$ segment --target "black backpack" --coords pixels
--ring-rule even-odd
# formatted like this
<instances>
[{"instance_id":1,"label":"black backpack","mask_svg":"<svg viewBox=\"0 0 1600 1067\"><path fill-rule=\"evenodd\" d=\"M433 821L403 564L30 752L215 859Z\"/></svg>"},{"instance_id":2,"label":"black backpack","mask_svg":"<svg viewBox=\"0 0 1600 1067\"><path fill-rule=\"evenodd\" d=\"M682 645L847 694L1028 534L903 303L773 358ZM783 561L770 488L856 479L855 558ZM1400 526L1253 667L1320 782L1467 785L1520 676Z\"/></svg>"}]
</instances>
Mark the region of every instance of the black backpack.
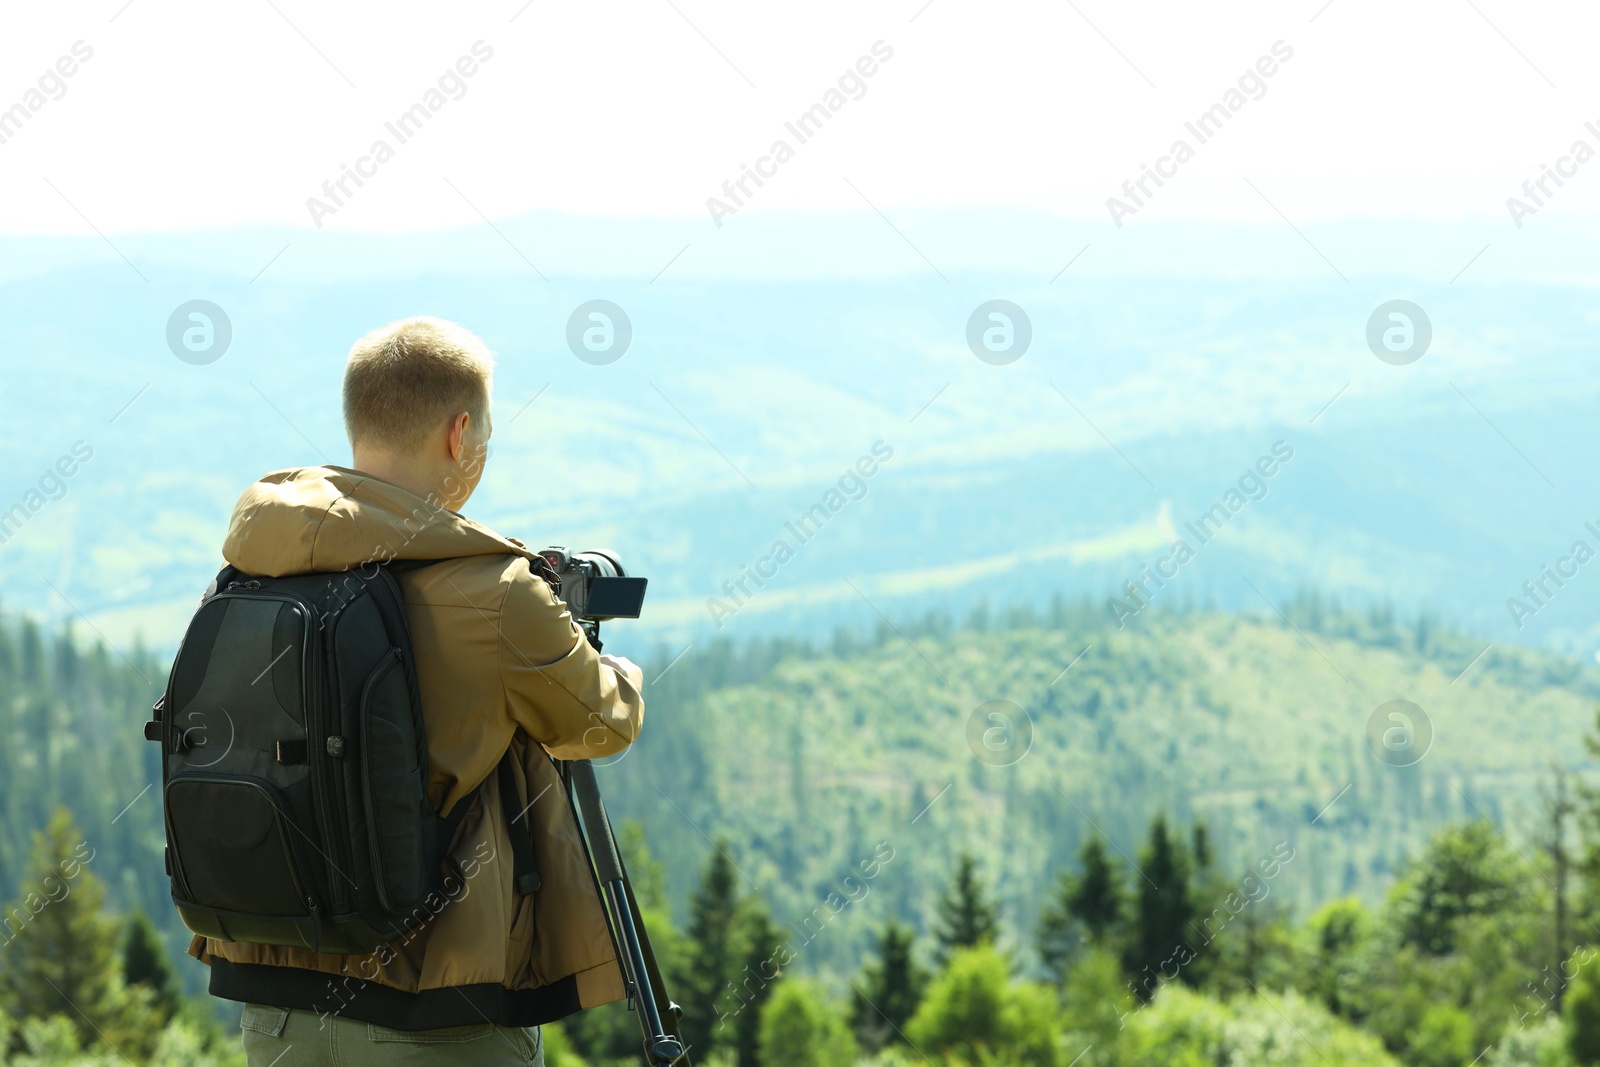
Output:
<instances>
[{"instance_id":1,"label":"black backpack","mask_svg":"<svg viewBox=\"0 0 1600 1067\"><path fill-rule=\"evenodd\" d=\"M417 930L446 903L444 858L472 796L441 818L428 799L429 765L404 600L392 570L426 564L407 562L280 578L253 577L225 566L190 622L145 736L161 743L168 872L174 901L188 929L207 937L305 948L329 953L368 954ZM530 836L512 824L518 815L509 751L498 768L498 786L510 825L518 889L526 894L537 889Z\"/></svg>"}]
</instances>

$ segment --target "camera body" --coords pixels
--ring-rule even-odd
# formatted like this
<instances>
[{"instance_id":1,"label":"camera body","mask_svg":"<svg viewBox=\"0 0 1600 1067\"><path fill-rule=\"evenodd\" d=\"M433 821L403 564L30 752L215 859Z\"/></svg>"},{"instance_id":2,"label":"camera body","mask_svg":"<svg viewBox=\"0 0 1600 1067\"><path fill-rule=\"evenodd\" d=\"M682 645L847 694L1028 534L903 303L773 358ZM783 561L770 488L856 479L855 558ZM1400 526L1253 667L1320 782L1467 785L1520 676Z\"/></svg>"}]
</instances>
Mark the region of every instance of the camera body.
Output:
<instances>
[{"instance_id":1,"label":"camera body","mask_svg":"<svg viewBox=\"0 0 1600 1067\"><path fill-rule=\"evenodd\" d=\"M539 551L559 581L559 594L573 616L588 635L592 644L599 649L598 626L601 621L622 618L639 618L648 579L628 576L617 555L609 550L599 549L571 552L564 546L550 546Z\"/></svg>"}]
</instances>

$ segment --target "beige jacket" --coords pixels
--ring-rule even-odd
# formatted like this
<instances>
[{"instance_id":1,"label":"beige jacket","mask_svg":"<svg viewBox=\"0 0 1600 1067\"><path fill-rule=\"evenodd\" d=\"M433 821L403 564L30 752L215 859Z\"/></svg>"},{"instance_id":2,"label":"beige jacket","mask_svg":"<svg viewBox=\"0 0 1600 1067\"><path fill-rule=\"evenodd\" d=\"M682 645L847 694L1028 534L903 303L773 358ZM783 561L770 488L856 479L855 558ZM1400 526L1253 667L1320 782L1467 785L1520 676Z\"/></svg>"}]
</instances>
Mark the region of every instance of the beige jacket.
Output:
<instances>
[{"instance_id":1,"label":"beige jacket","mask_svg":"<svg viewBox=\"0 0 1600 1067\"><path fill-rule=\"evenodd\" d=\"M643 716L643 697L630 679L601 661L563 604L531 569L526 546L372 476L334 466L273 471L251 486L237 503L222 554L229 563L252 576L276 576L343 570L390 558L440 562L397 574L407 606L427 739L433 802L441 812L479 789L450 853L465 888L413 936L369 956L339 956L302 949L194 938L189 953L212 966L211 992L222 997L332 1012L405 1030L489 1022L530 1026L625 996L595 880L569 802L551 760L615 756L637 736ZM515 892L508 831L491 777L504 751L515 743L519 758L519 808L527 804L542 887L529 897Z\"/></svg>"}]
</instances>

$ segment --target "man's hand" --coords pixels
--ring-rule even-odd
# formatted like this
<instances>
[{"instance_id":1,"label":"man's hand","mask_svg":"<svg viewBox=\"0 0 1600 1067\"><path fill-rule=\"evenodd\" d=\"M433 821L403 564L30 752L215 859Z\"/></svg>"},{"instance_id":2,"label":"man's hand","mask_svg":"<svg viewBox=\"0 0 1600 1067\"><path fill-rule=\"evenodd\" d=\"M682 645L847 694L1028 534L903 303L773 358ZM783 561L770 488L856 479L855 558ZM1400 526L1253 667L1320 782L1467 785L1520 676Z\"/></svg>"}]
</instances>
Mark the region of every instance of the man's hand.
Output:
<instances>
[{"instance_id":1,"label":"man's hand","mask_svg":"<svg viewBox=\"0 0 1600 1067\"><path fill-rule=\"evenodd\" d=\"M616 670L630 680L636 690L642 691L643 683L643 673L641 668L625 657L602 653L600 657L600 661Z\"/></svg>"}]
</instances>

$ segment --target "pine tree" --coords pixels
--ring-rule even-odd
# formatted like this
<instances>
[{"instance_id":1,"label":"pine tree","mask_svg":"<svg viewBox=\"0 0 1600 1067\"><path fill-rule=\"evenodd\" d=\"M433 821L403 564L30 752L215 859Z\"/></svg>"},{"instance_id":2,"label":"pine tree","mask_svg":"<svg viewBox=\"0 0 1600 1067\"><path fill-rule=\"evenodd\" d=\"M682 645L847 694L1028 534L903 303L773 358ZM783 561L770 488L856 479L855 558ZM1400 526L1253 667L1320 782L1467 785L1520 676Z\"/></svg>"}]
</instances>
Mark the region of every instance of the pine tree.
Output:
<instances>
[{"instance_id":1,"label":"pine tree","mask_svg":"<svg viewBox=\"0 0 1600 1067\"><path fill-rule=\"evenodd\" d=\"M1152 822L1148 841L1140 856L1142 877L1139 881L1132 936L1128 948L1127 971L1134 976L1135 993L1147 1001L1154 993L1164 966L1170 971L1175 965L1184 981L1192 983L1197 979L1194 970L1185 963L1196 952L1191 924L1196 912L1190 885L1190 859L1182 843L1171 835L1164 816L1158 815Z\"/></svg>"},{"instance_id":2,"label":"pine tree","mask_svg":"<svg viewBox=\"0 0 1600 1067\"><path fill-rule=\"evenodd\" d=\"M727 840L719 839L710 856L700 886L691 900L688 935L691 942L687 972L679 978L679 986L685 990L683 1032L696 1061L705 1061L715 1047L731 1044L733 1035L721 1022L720 1012L726 987L735 969L733 962L737 948L733 936L738 903L735 866L726 856Z\"/></svg>"},{"instance_id":3,"label":"pine tree","mask_svg":"<svg viewBox=\"0 0 1600 1067\"><path fill-rule=\"evenodd\" d=\"M1448 827L1436 834L1393 892L1394 910L1402 940L1430 956L1443 957L1458 951L1463 920L1507 911L1529 892L1518 872L1518 856L1507 846L1493 823L1484 820Z\"/></svg>"},{"instance_id":4,"label":"pine tree","mask_svg":"<svg viewBox=\"0 0 1600 1067\"><path fill-rule=\"evenodd\" d=\"M14 683L17 670L17 654L12 639L10 628L5 624L3 614L0 614L0 682L7 684L8 688L15 689Z\"/></svg>"},{"instance_id":5,"label":"pine tree","mask_svg":"<svg viewBox=\"0 0 1600 1067\"><path fill-rule=\"evenodd\" d=\"M853 984L852 1024L859 1043L871 1053L890 1043L905 1041L903 1029L920 1003L928 977L914 959L914 933L912 929L891 919L878 939L878 960L867 967L861 981Z\"/></svg>"},{"instance_id":6,"label":"pine tree","mask_svg":"<svg viewBox=\"0 0 1600 1067\"><path fill-rule=\"evenodd\" d=\"M646 912L665 912L668 907L665 864L654 857L648 845L643 826L637 820L627 819L621 823L618 833L618 844L639 909Z\"/></svg>"},{"instance_id":7,"label":"pine tree","mask_svg":"<svg viewBox=\"0 0 1600 1067\"><path fill-rule=\"evenodd\" d=\"M76 645L76 639L70 617L63 625L53 644L54 660L52 675L53 688L56 698L72 705L76 705L83 688L81 661Z\"/></svg>"},{"instance_id":8,"label":"pine tree","mask_svg":"<svg viewBox=\"0 0 1600 1067\"><path fill-rule=\"evenodd\" d=\"M31 868L20 899L6 908L2 930L7 943L0 950L0 1006L17 1018L63 1015L70 1021L83 1048L107 1044L123 1055L144 1056L154 1035L145 1018L149 1012L149 994L125 987L117 960L118 930L116 921L101 912L106 889L100 879L84 867L94 856L68 810L58 807L44 833L35 833Z\"/></svg>"},{"instance_id":9,"label":"pine tree","mask_svg":"<svg viewBox=\"0 0 1600 1067\"><path fill-rule=\"evenodd\" d=\"M23 686L27 689L35 689L44 683L44 653L43 644L38 626L31 618L24 617L21 628L20 666Z\"/></svg>"},{"instance_id":10,"label":"pine tree","mask_svg":"<svg viewBox=\"0 0 1600 1067\"><path fill-rule=\"evenodd\" d=\"M1062 872L1054 898L1047 903L1042 915L1038 943L1041 960L1058 982L1064 978L1068 964L1083 943L1097 947L1107 947L1119 931L1124 919L1124 890L1118 872L1112 865L1102 838L1095 836L1086 840L1080 855L1080 870L1077 876Z\"/></svg>"},{"instance_id":11,"label":"pine tree","mask_svg":"<svg viewBox=\"0 0 1600 1067\"><path fill-rule=\"evenodd\" d=\"M789 783L793 806L794 826L797 832L812 826L812 784L807 769L806 734L802 715L796 715L790 725L789 750ZM806 851L803 831L785 835L783 862L786 877L792 880L799 879Z\"/></svg>"},{"instance_id":12,"label":"pine tree","mask_svg":"<svg viewBox=\"0 0 1600 1067\"><path fill-rule=\"evenodd\" d=\"M60 795L57 782L55 753L61 732L56 729L53 704L47 695L39 695L29 699L24 708L24 719L27 735L32 741L36 756L34 791L30 806L33 810L28 813L35 825L48 821L50 812Z\"/></svg>"},{"instance_id":13,"label":"pine tree","mask_svg":"<svg viewBox=\"0 0 1600 1067\"><path fill-rule=\"evenodd\" d=\"M736 1013L733 1023L733 1041L739 1067L759 1067L762 1062L760 1044L760 1025L764 1007L770 999L781 972L780 964L783 959L784 937L772 921L764 905L748 897L740 909L738 925L739 970L733 981Z\"/></svg>"},{"instance_id":14,"label":"pine tree","mask_svg":"<svg viewBox=\"0 0 1600 1067\"><path fill-rule=\"evenodd\" d=\"M1196 872L1201 875L1207 874L1212 865L1212 854L1208 828L1202 820L1197 819L1193 825L1191 833L1192 850Z\"/></svg>"},{"instance_id":15,"label":"pine tree","mask_svg":"<svg viewBox=\"0 0 1600 1067\"><path fill-rule=\"evenodd\" d=\"M153 923L143 912L134 912L126 922L122 951L122 970L125 983L130 987L141 986L150 990L159 1021L164 1025L182 1008L182 999L162 940Z\"/></svg>"},{"instance_id":16,"label":"pine tree","mask_svg":"<svg viewBox=\"0 0 1600 1067\"><path fill-rule=\"evenodd\" d=\"M973 856L963 851L959 859L956 879L949 891L941 898L938 908L939 925L936 934L939 945L939 957L942 963L954 950L994 943L998 929L998 908L988 898Z\"/></svg>"},{"instance_id":17,"label":"pine tree","mask_svg":"<svg viewBox=\"0 0 1600 1067\"><path fill-rule=\"evenodd\" d=\"M1542 798L1543 815L1547 825L1546 834L1537 842L1549 858L1553 878L1554 900L1552 964L1558 969L1569 958L1573 947L1569 933L1569 904L1568 885L1574 865L1568 842L1568 824L1576 810L1571 794L1569 775L1564 767L1557 763L1551 767L1552 779ZM1554 993L1554 1011L1560 1013L1564 989L1562 984Z\"/></svg>"}]
</instances>

